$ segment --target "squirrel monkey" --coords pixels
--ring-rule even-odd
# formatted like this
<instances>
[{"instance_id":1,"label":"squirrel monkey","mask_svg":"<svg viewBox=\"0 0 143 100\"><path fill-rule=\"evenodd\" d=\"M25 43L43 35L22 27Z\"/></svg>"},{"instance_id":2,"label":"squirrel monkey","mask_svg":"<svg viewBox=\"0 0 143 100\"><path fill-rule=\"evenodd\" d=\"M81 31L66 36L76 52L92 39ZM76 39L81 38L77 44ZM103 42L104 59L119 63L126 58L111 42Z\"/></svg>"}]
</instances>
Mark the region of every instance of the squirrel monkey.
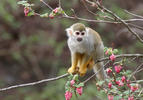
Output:
<instances>
[{"instance_id":1,"label":"squirrel monkey","mask_svg":"<svg viewBox=\"0 0 143 100\"><path fill-rule=\"evenodd\" d=\"M87 70L93 68L96 73L99 69L100 70L97 75L96 75L99 80L104 80L106 77L106 75L104 71L104 68L100 69L102 66L103 68L103 62L99 62L95 64L95 62L94 61L100 58L103 58L104 56L104 46L99 34L95 31L92 29L88 27L85 27L85 25L80 23L75 23L70 27L66 29L67 34L68 38L68 39L67 43L71 53L71 58L72 64L70 68L69 67L68 72L72 74L77 73L81 74L80 75L80 76L84 76L86 74Z\"/></svg>"}]
</instances>

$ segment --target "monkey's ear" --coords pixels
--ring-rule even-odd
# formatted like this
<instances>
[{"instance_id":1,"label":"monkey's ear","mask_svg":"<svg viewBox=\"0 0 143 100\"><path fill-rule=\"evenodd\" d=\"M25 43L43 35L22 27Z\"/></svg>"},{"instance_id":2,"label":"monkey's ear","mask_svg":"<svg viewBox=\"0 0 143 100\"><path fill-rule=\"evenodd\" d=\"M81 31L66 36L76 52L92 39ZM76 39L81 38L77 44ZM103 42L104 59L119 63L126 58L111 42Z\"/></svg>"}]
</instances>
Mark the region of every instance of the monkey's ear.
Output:
<instances>
[{"instance_id":1,"label":"monkey's ear","mask_svg":"<svg viewBox=\"0 0 143 100\"><path fill-rule=\"evenodd\" d=\"M65 30L67 33L68 38L69 37L73 35L73 31L72 28L68 28Z\"/></svg>"}]
</instances>

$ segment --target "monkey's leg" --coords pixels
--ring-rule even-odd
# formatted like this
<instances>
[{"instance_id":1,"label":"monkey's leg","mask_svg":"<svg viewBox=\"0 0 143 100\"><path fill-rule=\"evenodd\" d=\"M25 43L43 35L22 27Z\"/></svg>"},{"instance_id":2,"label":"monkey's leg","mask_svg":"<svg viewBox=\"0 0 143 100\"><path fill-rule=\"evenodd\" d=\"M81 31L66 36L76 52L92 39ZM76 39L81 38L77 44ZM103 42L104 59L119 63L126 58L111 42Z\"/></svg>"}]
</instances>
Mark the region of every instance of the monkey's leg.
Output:
<instances>
[{"instance_id":1,"label":"monkey's leg","mask_svg":"<svg viewBox=\"0 0 143 100\"><path fill-rule=\"evenodd\" d=\"M69 73L71 74L76 73L76 69L78 61L78 56L80 56L76 53L71 53L71 59L72 65L68 70Z\"/></svg>"},{"instance_id":2,"label":"monkey's leg","mask_svg":"<svg viewBox=\"0 0 143 100\"><path fill-rule=\"evenodd\" d=\"M87 66L91 60L92 57L89 57L89 56L85 54L86 55L83 55L81 63L79 70L79 72L80 76L84 76L86 74L87 70Z\"/></svg>"},{"instance_id":3,"label":"monkey's leg","mask_svg":"<svg viewBox=\"0 0 143 100\"><path fill-rule=\"evenodd\" d=\"M76 71L78 71L81 64L82 59L83 55L84 54L78 54L78 60L77 64L78 70Z\"/></svg>"},{"instance_id":4,"label":"monkey's leg","mask_svg":"<svg viewBox=\"0 0 143 100\"><path fill-rule=\"evenodd\" d=\"M94 64L95 64L93 58L89 61L89 65L88 63L87 67L89 70L93 68Z\"/></svg>"}]
</instances>

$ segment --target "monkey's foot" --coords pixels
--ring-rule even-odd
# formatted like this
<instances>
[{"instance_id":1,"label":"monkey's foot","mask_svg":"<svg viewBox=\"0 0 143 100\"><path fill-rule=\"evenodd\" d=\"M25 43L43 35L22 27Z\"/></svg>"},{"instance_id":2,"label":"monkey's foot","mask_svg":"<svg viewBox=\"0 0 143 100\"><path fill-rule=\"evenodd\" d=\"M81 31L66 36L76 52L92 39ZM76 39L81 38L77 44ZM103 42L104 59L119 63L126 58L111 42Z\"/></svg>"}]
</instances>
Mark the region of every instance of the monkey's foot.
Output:
<instances>
[{"instance_id":1,"label":"monkey's foot","mask_svg":"<svg viewBox=\"0 0 143 100\"><path fill-rule=\"evenodd\" d=\"M84 76L86 74L87 70L87 68L83 68L85 69L79 69L79 74L80 76Z\"/></svg>"},{"instance_id":2,"label":"monkey's foot","mask_svg":"<svg viewBox=\"0 0 143 100\"><path fill-rule=\"evenodd\" d=\"M91 60L87 66L88 69L92 69L94 65L95 64L93 60Z\"/></svg>"},{"instance_id":3,"label":"monkey's foot","mask_svg":"<svg viewBox=\"0 0 143 100\"><path fill-rule=\"evenodd\" d=\"M77 73L76 72L76 69L72 67L71 66L68 70L68 73L73 74Z\"/></svg>"}]
</instances>

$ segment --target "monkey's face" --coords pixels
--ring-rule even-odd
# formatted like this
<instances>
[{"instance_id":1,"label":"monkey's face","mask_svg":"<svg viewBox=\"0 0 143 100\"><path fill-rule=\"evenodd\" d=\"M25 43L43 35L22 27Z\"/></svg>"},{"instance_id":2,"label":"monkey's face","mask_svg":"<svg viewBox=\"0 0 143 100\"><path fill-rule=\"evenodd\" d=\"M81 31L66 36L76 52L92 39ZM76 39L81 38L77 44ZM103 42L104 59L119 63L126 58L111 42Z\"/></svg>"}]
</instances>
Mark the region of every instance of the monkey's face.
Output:
<instances>
[{"instance_id":1,"label":"monkey's face","mask_svg":"<svg viewBox=\"0 0 143 100\"><path fill-rule=\"evenodd\" d=\"M88 37L86 33L86 31L73 31L75 32L71 32L73 33L69 35L68 41L68 45L70 49L72 52L85 53L89 47Z\"/></svg>"},{"instance_id":2,"label":"monkey's face","mask_svg":"<svg viewBox=\"0 0 143 100\"><path fill-rule=\"evenodd\" d=\"M80 43L84 41L86 37L86 32L84 31L75 31L73 35L75 36L73 37L77 40L76 41Z\"/></svg>"}]
</instances>

